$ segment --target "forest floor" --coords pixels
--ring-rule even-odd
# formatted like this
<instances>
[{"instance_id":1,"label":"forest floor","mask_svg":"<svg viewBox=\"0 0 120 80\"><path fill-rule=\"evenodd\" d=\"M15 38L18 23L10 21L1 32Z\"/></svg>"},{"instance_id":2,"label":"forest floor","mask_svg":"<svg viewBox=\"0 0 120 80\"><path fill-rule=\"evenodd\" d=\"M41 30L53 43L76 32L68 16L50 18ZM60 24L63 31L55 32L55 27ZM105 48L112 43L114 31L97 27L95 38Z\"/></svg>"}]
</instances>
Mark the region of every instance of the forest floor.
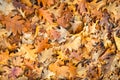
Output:
<instances>
[{"instance_id":1,"label":"forest floor","mask_svg":"<svg viewBox=\"0 0 120 80\"><path fill-rule=\"evenodd\" d=\"M0 0L0 80L120 80L120 22L120 0Z\"/></svg>"}]
</instances>

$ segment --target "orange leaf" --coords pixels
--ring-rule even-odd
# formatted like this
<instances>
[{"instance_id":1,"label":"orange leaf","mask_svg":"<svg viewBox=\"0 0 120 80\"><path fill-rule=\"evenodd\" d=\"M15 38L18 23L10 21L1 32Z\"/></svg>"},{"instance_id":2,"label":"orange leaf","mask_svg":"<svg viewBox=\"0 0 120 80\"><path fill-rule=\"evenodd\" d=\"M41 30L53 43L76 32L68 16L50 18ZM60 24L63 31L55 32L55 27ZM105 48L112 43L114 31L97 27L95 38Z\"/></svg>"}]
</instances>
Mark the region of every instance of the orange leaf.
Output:
<instances>
[{"instance_id":1,"label":"orange leaf","mask_svg":"<svg viewBox=\"0 0 120 80\"><path fill-rule=\"evenodd\" d=\"M28 60L25 59L24 62L25 66L30 69L33 70L34 68L34 64L33 66L32 61Z\"/></svg>"},{"instance_id":2,"label":"orange leaf","mask_svg":"<svg viewBox=\"0 0 120 80\"><path fill-rule=\"evenodd\" d=\"M69 24L69 22L72 17L72 11L71 13L69 9L65 10L67 11L64 11L63 15L59 18L57 19L57 23L61 26L65 28L67 28Z\"/></svg>"},{"instance_id":3,"label":"orange leaf","mask_svg":"<svg viewBox=\"0 0 120 80\"><path fill-rule=\"evenodd\" d=\"M49 23L53 23L53 19L51 13L50 14L48 10L43 10L45 9L41 8L38 10L39 17L43 17L43 20L45 20L49 22Z\"/></svg>"},{"instance_id":4,"label":"orange leaf","mask_svg":"<svg viewBox=\"0 0 120 80\"><path fill-rule=\"evenodd\" d=\"M45 49L45 48L49 48L50 46L50 44L48 44L48 39L47 38L43 40L38 44L37 49L38 54L39 53Z\"/></svg>"},{"instance_id":5,"label":"orange leaf","mask_svg":"<svg viewBox=\"0 0 120 80\"><path fill-rule=\"evenodd\" d=\"M20 1L28 6L32 6L32 2L31 4L30 0L22 0Z\"/></svg>"},{"instance_id":6,"label":"orange leaf","mask_svg":"<svg viewBox=\"0 0 120 80\"><path fill-rule=\"evenodd\" d=\"M62 61L56 61L56 62L49 65L49 69L57 75L57 76L68 77L70 78L75 76L76 72L76 68L70 63L67 65L63 65Z\"/></svg>"},{"instance_id":7,"label":"orange leaf","mask_svg":"<svg viewBox=\"0 0 120 80\"><path fill-rule=\"evenodd\" d=\"M54 4L56 0L37 0L39 5L41 2L44 8L45 7L49 6L54 5Z\"/></svg>"},{"instance_id":8,"label":"orange leaf","mask_svg":"<svg viewBox=\"0 0 120 80\"><path fill-rule=\"evenodd\" d=\"M21 18L22 17L17 15L13 17L12 17L9 15L8 15L4 17L4 21L3 19L2 22L6 27L7 30L12 31L16 36L17 32L20 34L22 33L22 31L24 20L20 20Z\"/></svg>"}]
</instances>

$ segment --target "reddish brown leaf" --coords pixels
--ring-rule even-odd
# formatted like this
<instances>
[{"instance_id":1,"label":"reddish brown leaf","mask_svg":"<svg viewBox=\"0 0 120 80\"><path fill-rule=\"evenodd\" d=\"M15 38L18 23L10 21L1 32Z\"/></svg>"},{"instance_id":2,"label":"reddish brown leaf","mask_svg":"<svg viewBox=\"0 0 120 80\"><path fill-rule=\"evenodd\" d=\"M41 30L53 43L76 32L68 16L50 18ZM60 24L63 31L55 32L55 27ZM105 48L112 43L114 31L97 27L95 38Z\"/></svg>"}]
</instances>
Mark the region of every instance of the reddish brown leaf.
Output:
<instances>
[{"instance_id":1,"label":"reddish brown leaf","mask_svg":"<svg viewBox=\"0 0 120 80\"><path fill-rule=\"evenodd\" d=\"M64 11L63 15L59 18L57 19L57 23L61 26L65 28L67 28L69 24L69 22L72 17L72 11L71 13L69 9L65 10L67 11Z\"/></svg>"},{"instance_id":2,"label":"reddish brown leaf","mask_svg":"<svg viewBox=\"0 0 120 80\"><path fill-rule=\"evenodd\" d=\"M84 14L87 10L86 9L86 0L80 0L78 4L78 8L77 9L80 14Z\"/></svg>"},{"instance_id":3,"label":"reddish brown leaf","mask_svg":"<svg viewBox=\"0 0 120 80\"><path fill-rule=\"evenodd\" d=\"M39 53L45 49L45 48L49 48L50 46L50 44L48 44L48 39L47 38L43 40L38 44L37 49L38 54Z\"/></svg>"},{"instance_id":4,"label":"reddish brown leaf","mask_svg":"<svg viewBox=\"0 0 120 80\"><path fill-rule=\"evenodd\" d=\"M61 34L60 36L60 32L57 31L52 29L51 31L50 29L49 35L50 33L50 37L51 39L55 39L55 40L59 38L60 38Z\"/></svg>"},{"instance_id":5,"label":"reddish brown leaf","mask_svg":"<svg viewBox=\"0 0 120 80\"><path fill-rule=\"evenodd\" d=\"M5 25L7 30L10 31L11 31L15 34L19 33L20 35L22 33L22 29L24 25L23 26L24 20L20 20L21 18L22 17L17 15L13 17L9 15L8 15L4 17L4 20L2 20L2 24L4 24Z\"/></svg>"}]
</instances>

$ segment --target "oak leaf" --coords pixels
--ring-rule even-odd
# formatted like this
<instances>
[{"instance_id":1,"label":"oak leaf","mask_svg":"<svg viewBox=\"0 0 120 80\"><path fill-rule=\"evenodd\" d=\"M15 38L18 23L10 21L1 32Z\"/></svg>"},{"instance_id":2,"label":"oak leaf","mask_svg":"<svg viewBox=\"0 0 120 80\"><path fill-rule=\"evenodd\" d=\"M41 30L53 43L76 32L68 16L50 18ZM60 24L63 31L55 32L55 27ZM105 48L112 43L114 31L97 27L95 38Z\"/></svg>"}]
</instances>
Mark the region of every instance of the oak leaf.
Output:
<instances>
[{"instance_id":1,"label":"oak leaf","mask_svg":"<svg viewBox=\"0 0 120 80\"><path fill-rule=\"evenodd\" d=\"M31 4L30 0L22 0L20 1L30 7L32 6L32 2Z\"/></svg>"},{"instance_id":2,"label":"oak leaf","mask_svg":"<svg viewBox=\"0 0 120 80\"><path fill-rule=\"evenodd\" d=\"M7 60L10 58L9 53L7 50L5 52L1 52L0 55L0 65L3 64L7 64Z\"/></svg>"},{"instance_id":3,"label":"oak leaf","mask_svg":"<svg viewBox=\"0 0 120 80\"><path fill-rule=\"evenodd\" d=\"M86 0L79 0L78 6L77 9L79 13L83 15L83 14L87 12L87 9Z\"/></svg>"},{"instance_id":4,"label":"oak leaf","mask_svg":"<svg viewBox=\"0 0 120 80\"><path fill-rule=\"evenodd\" d=\"M16 36L17 33L21 34L22 33L22 29L24 25L23 23L26 22L24 20L20 20L21 18L22 17L17 15L13 17L9 15L8 15L4 17L4 20L2 20L2 24L4 24L5 25L7 30L10 31L12 31Z\"/></svg>"},{"instance_id":5,"label":"oak leaf","mask_svg":"<svg viewBox=\"0 0 120 80\"><path fill-rule=\"evenodd\" d=\"M117 6L116 2L112 3L110 3L110 5L105 8L108 10L108 11L113 13L115 18L115 22L116 21L120 19L120 5Z\"/></svg>"},{"instance_id":6,"label":"oak leaf","mask_svg":"<svg viewBox=\"0 0 120 80\"><path fill-rule=\"evenodd\" d=\"M22 18L26 18L29 14L30 16L34 11L33 7L26 6L26 5L21 3L21 2L14 0L13 3L14 7L19 11L17 12L21 12L19 13L24 17ZM28 0L26 0L26 1L27 1Z\"/></svg>"},{"instance_id":7,"label":"oak leaf","mask_svg":"<svg viewBox=\"0 0 120 80\"><path fill-rule=\"evenodd\" d=\"M50 38L55 40L59 39L61 35L59 34L61 33L56 30L52 30L54 29L50 30L49 35L50 33Z\"/></svg>"},{"instance_id":8,"label":"oak leaf","mask_svg":"<svg viewBox=\"0 0 120 80\"><path fill-rule=\"evenodd\" d=\"M8 76L13 79L14 77L14 79L23 73L22 69L18 67L14 67L13 69L12 67L10 74Z\"/></svg>"},{"instance_id":9,"label":"oak leaf","mask_svg":"<svg viewBox=\"0 0 120 80\"><path fill-rule=\"evenodd\" d=\"M38 4L42 3L43 7L45 7L49 6L50 8L50 6L55 4L56 0L37 0Z\"/></svg>"},{"instance_id":10,"label":"oak leaf","mask_svg":"<svg viewBox=\"0 0 120 80\"><path fill-rule=\"evenodd\" d=\"M62 64L64 63L60 61L56 61L56 62L49 65L49 70L55 73L57 77L60 76L69 78L74 77L75 77L76 71L76 69L70 62L67 66ZM62 74L61 75L61 73L62 73Z\"/></svg>"},{"instance_id":11,"label":"oak leaf","mask_svg":"<svg viewBox=\"0 0 120 80\"><path fill-rule=\"evenodd\" d=\"M63 27L66 28L69 26L69 23L72 17L72 12L68 9L65 11L64 12L61 17L58 18L57 21L58 24Z\"/></svg>"},{"instance_id":12,"label":"oak leaf","mask_svg":"<svg viewBox=\"0 0 120 80\"><path fill-rule=\"evenodd\" d=\"M26 67L32 70L34 69L34 65L33 64L32 65L33 61L25 59L24 58L24 63Z\"/></svg>"},{"instance_id":13,"label":"oak leaf","mask_svg":"<svg viewBox=\"0 0 120 80\"><path fill-rule=\"evenodd\" d=\"M44 21L45 20L49 22L49 23L53 23L53 20L51 12L50 14L49 11L42 8L41 7L38 11L38 14L41 19L42 16Z\"/></svg>"},{"instance_id":14,"label":"oak leaf","mask_svg":"<svg viewBox=\"0 0 120 80\"><path fill-rule=\"evenodd\" d=\"M48 44L48 39L47 38L43 40L39 43L38 44L36 47L37 52L39 53L47 48L51 47L50 46L50 44Z\"/></svg>"},{"instance_id":15,"label":"oak leaf","mask_svg":"<svg viewBox=\"0 0 120 80\"><path fill-rule=\"evenodd\" d=\"M23 53L25 53L24 57L26 58L24 59L29 59L35 61L35 59L37 56L38 55L34 53L36 53L36 50L31 48L33 48L33 46L31 45L27 45L25 44L21 46L20 51Z\"/></svg>"}]
</instances>

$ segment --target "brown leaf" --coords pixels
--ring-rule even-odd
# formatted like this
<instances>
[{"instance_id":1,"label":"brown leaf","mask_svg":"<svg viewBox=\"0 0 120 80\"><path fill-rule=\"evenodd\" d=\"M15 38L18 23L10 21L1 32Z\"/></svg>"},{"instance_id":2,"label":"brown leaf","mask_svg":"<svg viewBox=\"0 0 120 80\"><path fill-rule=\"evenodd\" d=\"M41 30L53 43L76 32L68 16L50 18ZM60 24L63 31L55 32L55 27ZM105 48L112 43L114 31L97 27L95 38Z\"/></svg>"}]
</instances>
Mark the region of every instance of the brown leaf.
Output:
<instances>
[{"instance_id":1,"label":"brown leaf","mask_svg":"<svg viewBox=\"0 0 120 80\"><path fill-rule=\"evenodd\" d=\"M20 1L30 7L32 6L32 2L31 4L30 0L22 0Z\"/></svg>"},{"instance_id":2,"label":"brown leaf","mask_svg":"<svg viewBox=\"0 0 120 80\"><path fill-rule=\"evenodd\" d=\"M50 14L49 11L42 8L41 7L38 11L38 14L41 19L42 16L44 21L45 20L49 22L49 23L53 23L53 20L51 12Z\"/></svg>"},{"instance_id":3,"label":"brown leaf","mask_svg":"<svg viewBox=\"0 0 120 80\"><path fill-rule=\"evenodd\" d=\"M47 38L43 40L39 43L38 44L37 48L36 48L38 53L39 53L45 49L50 47L50 44L48 44L48 39Z\"/></svg>"},{"instance_id":4,"label":"brown leaf","mask_svg":"<svg viewBox=\"0 0 120 80\"><path fill-rule=\"evenodd\" d=\"M118 50L120 51L120 37L115 34L117 33L114 33L114 37L116 45ZM120 34L120 33L119 32L119 34Z\"/></svg>"},{"instance_id":5,"label":"brown leaf","mask_svg":"<svg viewBox=\"0 0 120 80\"><path fill-rule=\"evenodd\" d=\"M83 14L87 12L86 0L80 0L78 4L78 5L77 9L80 14Z\"/></svg>"},{"instance_id":6,"label":"brown leaf","mask_svg":"<svg viewBox=\"0 0 120 80\"><path fill-rule=\"evenodd\" d=\"M26 7L24 3L23 5L20 1L14 0L13 0L13 4L15 8L22 8L22 9Z\"/></svg>"},{"instance_id":7,"label":"brown leaf","mask_svg":"<svg viewBox=\"0 0 120 80\"><path fill-rule=\"evenodd\" d=\"M33 7L29 7L22 3L18 1L14 0L13 3L13 4L15 7L16 8L17 8L20 13L23 12L21 13L27 15L25 16L31 15L34 11Z\"/></svg>"},{"instance_id":8,"label":"brown leaf","mask_svg":"<svg viewBox=\"0 0 120 80\"><path fill-rule=\"evenodd\" d=\"M24 25L23 30L22 28L23 32L26 32L31 31L32 27L31 29L31 22L28 20L27 20Z\"/></svg>"},{"instance_id":9,"label":"brown leaf","mask_svg":"<svg viewBox=\"0 0 120 80\"><path fill-rule=\"evenodd\" d=\"M21 34L22 33L22 29L24 25L23 26L24 20L20 20L21 18L22 17L17 15L13 17L9 15L8 15L4 17L4 20L2 20L2 24L4 24L5 25L7 30L10 31L12 31L16 36L17 33Z\"/></svg>"},{"instance_id":10,"label":"brown leaf","mask_svg":"<svg viewBox=\"0 0 120 80\"><path fill-rule=\"evenodd\" d=\"M25 59L24 58L24 63L26 67L32 70L34 69L34 65L33 64L32 65L33 61Z\"/></svg>"},{"instance_id":11,"label":"brown leaf","mask_svg":"<svg viewBox=\"0 0 120 80\"><path fill-rule=\"evenodd\" d=\"M76 71L75 72L76 68L70 63L66 66L62 64L64 63L61 61L56 61L56 62L49 65L49 69L56 74L57 77L60 76L69 78L74 77L75 77ZM61 75L61 73L62 73L62 74Z\"/></svg>"},{"instance_id":12,"label":"brown leaf","mask_svg":"<svg viewBox=\"0 0 120 80\"><path fill-rule=\"evenodd\" d=\"M53 29L49 31L50 37L50 38L55 40L59 38L60 38L61 35L59 34L61 33L56 30L53 30Z\"/></svg>"},{"instance_id":13,"label":"brown leaf","mask_svg":"<svg viewBox=\"0 0 120 80\"><path fill-rule=\"evenodd\" d=\"M101 68L97 67L99 66L93 65L91 66L89 66L89 68L87 72L87 76L92 80L98 80L101 74Z\"/></svg>"},{"instance_id":14,"label":"brown leaf","mask_svg":"<svg viewBox=\"0 0 120 80\"><path fill-rule=\"evenodd\" d=\"M57 0L37 0L38 4L42 3L43 7L51 7L49 6L54 5Z\"/></svg>"},{"instance_id":15,"label":"brown leaf","mask_svg":"<svg viewBox=\"0 0 120 80\"><path fill-rule=\"evenodd\" d=\"M67 28L69 25L69 23L72 17L72 11L71 13L69 9L65 10L67 11L64 11L63 15L57 19L57 23L61 26L65 28Z\"/></svg>"}]
</instances>

